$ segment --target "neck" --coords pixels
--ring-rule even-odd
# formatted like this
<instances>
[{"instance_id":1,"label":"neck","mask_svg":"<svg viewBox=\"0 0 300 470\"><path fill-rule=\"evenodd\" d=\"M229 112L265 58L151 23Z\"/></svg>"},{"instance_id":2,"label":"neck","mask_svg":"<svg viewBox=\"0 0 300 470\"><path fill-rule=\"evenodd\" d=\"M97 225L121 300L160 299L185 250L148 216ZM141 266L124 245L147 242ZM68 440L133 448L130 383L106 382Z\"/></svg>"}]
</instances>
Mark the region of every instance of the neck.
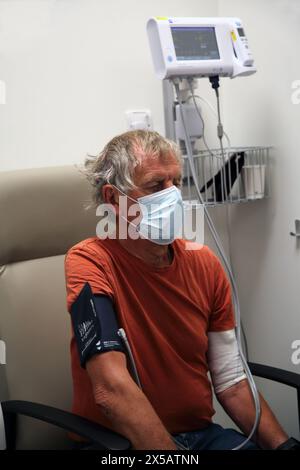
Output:
<instances>
[{"instance_id":1,"label":"neck","mask_svg":"<svg viewBox=\"0 0 300 470\"><path fill-rule=\"evenodd\" d=\"M118 241L123 247L125 249L134 256L141 259L148 264L153 266L160 267L169 266L172 261L172 250L170 249L170 245L159 245L144 239L133 240L129 239L118 239Z\"/></svg>"}]
</instances>

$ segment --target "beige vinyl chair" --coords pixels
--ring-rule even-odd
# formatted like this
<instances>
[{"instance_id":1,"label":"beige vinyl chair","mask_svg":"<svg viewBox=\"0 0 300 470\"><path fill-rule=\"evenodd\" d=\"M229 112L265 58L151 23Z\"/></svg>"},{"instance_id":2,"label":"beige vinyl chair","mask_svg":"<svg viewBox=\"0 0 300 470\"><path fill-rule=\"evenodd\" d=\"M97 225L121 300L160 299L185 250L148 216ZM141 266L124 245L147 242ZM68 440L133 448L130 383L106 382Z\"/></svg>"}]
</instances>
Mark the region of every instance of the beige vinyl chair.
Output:
<instances>
[{"instance_id":1,"label":"beige vinyl chair","mask_svg":"<svg viewBox=\"0 0 300 470\"><path fill-rule=\"evenodd\" d=\"M11 436L9 448L26 449L54 449L71 448L65 429L76 432L98 444L102 449L123 450L130 448L128 440L92 422L60 410L70 410L72 392L69 351L71 324L67 310L64 271L64 256L68 249L79 241L95 234L97 219L93 210L85 211L84 204L89 198L89 185L82 175L73 165L48 168L0 172L0 339L6 343L6 365L0 365L0 449L2 444L1 435ZM296 389L298 398L298 415L300 424L300 375L265 365L250 363L250 367L254 375L288 385ZM21 414L17 427L17 441L15 446L15 426L14 417ZM51 423L64 429L60 429L46 423ZM47 405L41 407L35 403Z\"/></svg>"},{"instance_id":2,"label":"beige vinyl chair","mask_svg":"<svg viewBox=\"0 0 300 470\"><path fill-rule=\"evenodd\" d=\"M0 339L6 343L6 365L0 365L0 402L11 400L23 400L39 403L70 411L72 390L69 350L71 325L66 306L66 296L64 272L64 257L69 248L81 240L94 235L97 221L94 210L86 210L83 204L89 200L89 187L85 178L75 166L62 166L45 168L0 172ZM17 449L56 449L70 447L66 431L33 419L22 416L18 422Z\"/></svg>"}]
</instances>

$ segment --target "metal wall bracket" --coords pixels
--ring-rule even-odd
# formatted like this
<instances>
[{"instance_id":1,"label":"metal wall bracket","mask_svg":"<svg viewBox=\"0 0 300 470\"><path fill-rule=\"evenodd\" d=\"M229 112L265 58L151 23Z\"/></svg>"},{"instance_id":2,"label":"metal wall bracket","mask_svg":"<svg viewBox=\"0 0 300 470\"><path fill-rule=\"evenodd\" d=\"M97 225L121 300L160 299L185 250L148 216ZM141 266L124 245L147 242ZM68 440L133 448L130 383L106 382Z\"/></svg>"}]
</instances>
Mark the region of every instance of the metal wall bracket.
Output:
<instances>
[{"instance_id":1,"label":"metal wall bracket","mask_svg":"<svg viewBox=\"0 0 300 470\"><path fill-rule=\"evenodd\" d=\"M295 232L290 232L290 235L296 237L296 238L300 238L300 220L298 219L296 219L295 222Z\"/></svg>"}]
</instances>

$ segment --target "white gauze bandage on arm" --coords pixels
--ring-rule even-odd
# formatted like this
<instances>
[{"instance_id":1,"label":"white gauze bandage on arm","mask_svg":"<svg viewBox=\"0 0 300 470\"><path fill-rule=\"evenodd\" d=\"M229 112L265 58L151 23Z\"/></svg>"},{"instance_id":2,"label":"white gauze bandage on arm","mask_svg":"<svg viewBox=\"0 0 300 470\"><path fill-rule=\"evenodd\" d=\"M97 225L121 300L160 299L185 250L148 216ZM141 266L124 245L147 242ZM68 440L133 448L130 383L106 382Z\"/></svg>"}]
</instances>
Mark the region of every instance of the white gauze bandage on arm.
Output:
<instances>
[{"instance_id":1,"label":"white gauze bandage on arm","mask_svg":"<svg viewBox=\"0 0 300 470\"><path fill-rule=\"evenodd\" d=\"M212 380L215 392L217 394L223 391L242 380L246 378L241 358L239 353L238 346L235 334L235 329L218 332L208 332L208 352L207 356L208 360L208 365Z\"/></svg>"}]
</instances>

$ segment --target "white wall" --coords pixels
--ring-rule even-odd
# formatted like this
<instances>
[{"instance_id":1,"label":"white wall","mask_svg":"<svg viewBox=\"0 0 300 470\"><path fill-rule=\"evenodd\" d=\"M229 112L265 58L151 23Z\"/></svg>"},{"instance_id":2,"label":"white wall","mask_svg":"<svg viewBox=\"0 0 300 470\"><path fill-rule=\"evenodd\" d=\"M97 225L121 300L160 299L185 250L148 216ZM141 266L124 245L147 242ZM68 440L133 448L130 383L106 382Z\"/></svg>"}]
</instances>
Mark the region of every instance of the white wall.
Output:
<instances>
[{"instance_id":1,"label":"white wall","mask_svg":"<svg viewBox=\"0 0 300 470\"><path fill-rule=\"evenodd\" d=\"M125 111L131 108L151 108L153 115L155 127L159 132L164 132L161 82L154 76L146 34L145 25L148 17L158 15L215 15L217 11L217 0L208 1L153 0L149 2L138 0L113 0L109 1L93 0L0 0L0 80L6 81L6 105L0 105L0 170L81 163L86 153L97 153L111 137L126 130Z\"/></svg>"},{"instance_id":2,"label":"white wall","mask_svg":"<svg viewBox=\"0 0 300 470\"><path fill-rule=\"evenodd\" d=\"M291 363L291 342L300 338L300 252L295 239L288 234L294 227L294 220L300 217L300 193L299 189L300 173L299 147L300 141L300 105L291 104L292 82L300 79L299 45L300 41L300 4L298 0L219 0L219 14L223 16L240 16L243 20L258 70L257 75L223 82L224 123L234 145L273 145L272 158L272 197L268 200L247 204L231 208L232 245L231 250L240 293L243 319L248 339L251 360L300 373L300 367ZM262 390L273 406L289 433L298 435L295 393L282 386L275 386L269 383L260 381Z\"/></svg>"}]
</instances>

